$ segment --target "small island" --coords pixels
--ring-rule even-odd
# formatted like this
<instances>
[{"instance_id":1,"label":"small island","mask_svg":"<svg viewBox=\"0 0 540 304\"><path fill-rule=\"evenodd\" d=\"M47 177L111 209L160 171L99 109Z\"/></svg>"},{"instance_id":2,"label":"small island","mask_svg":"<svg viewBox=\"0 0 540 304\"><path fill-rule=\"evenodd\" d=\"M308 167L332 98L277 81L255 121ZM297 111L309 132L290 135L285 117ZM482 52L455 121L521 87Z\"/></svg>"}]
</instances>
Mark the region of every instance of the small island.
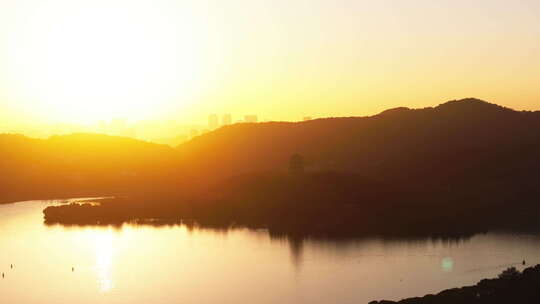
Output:
<instances>
[{"instance_id":1,"label":"small island","mask_svg":"<svg viewBox=\"0 0 540 304\"><path fill-rule=\"evenodd\" d=\"M443 195L436 189L423 188L414 191L406 187L366 178L359 174L329 171L312 173L298 171L296 164L293 172L246 174L228 179L204 191L189 194L165 192L136 192L130 195L88 202L77 202L65 205L49 206L44 211L45 224L82 225L120 225L124 223L165 224L195 223L201 226L218 228L243 227L256 229L263 228L275 233L302 236L329 236L352 237L370 235L405 236L461 236L497 230L518 230L535 231L538 219L538 206L532 201L520 201L520 208L506 209L506 202L497 199L496 193L485 193L484 198L473 201L465 200L460 198L475 195L470 189L456 187L453 195Z\"/></svg>"}]
</instances>

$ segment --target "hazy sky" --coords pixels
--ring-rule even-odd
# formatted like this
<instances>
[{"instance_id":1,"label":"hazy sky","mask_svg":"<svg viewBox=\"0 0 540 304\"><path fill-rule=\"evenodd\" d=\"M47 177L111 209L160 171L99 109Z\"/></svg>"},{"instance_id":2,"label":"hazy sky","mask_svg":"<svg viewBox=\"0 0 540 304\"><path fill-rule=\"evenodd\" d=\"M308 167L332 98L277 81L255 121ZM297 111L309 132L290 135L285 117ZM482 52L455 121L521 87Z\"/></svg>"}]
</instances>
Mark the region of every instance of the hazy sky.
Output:
<instances>
[{"instance_id":1,"label":"hazy sky","mask_svg":"<svg viewBox=\"0 0 540 304\"><path fill-rule=\"evenodd\" d=\"M275 120L298 120L307 115L316 117L372 114L396 106L422 107L435 105L447 100L473 96L518 109L540 109L540 1L534 0L380 0L374 1L350 0L199 0L195 1L167 0L1 0L0 8L0 124L15 124L22 121L89 122L120 117L134 120L164 118L189 122L205 120L209 113L231 113L237 117L251 113Z\"/></svg>"}]
</instances>

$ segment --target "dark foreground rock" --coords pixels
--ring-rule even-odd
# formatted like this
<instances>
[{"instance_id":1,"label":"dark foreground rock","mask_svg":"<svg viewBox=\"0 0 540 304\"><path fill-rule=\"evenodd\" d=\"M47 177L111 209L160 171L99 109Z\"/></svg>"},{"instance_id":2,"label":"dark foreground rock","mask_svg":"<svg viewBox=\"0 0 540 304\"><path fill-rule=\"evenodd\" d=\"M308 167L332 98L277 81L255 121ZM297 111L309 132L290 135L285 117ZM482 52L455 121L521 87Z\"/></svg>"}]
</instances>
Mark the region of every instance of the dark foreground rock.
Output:
<instances>
[{"instance_id":1,"label":"dark foreground rock","mask_svg":"<svg viewBox=\"0 0 540 304\"><path fill-rule=\"evenodd\" d=\"M464 287L445 290L435 295L430 294L423 297L408 298L397 302L384 300L371 302L368 304L390 304L394 303L407 304L438 304L447 303L452 304L487 303L491 304L502 303L540 303L540 265L527 268L521 274L514 268L510 268L501 273L497 279L485 279L473 286Z\"/></svg>"}]
</instances>

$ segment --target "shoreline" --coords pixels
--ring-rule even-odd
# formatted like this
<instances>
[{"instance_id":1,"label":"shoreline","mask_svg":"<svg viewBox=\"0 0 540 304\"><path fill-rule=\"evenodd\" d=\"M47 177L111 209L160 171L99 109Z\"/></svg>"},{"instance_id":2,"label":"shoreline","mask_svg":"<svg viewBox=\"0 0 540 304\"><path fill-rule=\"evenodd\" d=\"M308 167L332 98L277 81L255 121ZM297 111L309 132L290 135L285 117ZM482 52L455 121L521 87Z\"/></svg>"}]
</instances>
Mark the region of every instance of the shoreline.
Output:
<instances>
[{"instance_id":1,"label":"shoreline","mask_svg":"<svg viewBox=\"0 0 540 304\"><path fill-rule=\"evenodd\" d=\"M436 294L428 294L421 297L415 297L402 299L397 301L381 300L370 301L369 304L435 304L458 303L462 304L485 303L493 304L502 303L540 303L540 291L537 286L540 286L540 264L537 265L529 267L520 272L515 267L511 267L505 270L496 278L480 280L476 285L453 288L446 289Z\"/></svg>"},{"instance_id":2,"label":"shoreline","mask_svg":"<svg viewBox=\"0 0 540 304\"><path fill-rule=\"evenodd\" d=\"M59 200L83 201L95 199L102 199L113 198L116 196L100 194L81 193L77 194L75 193L70 195L69 194L65 195L42 195L26 196L20 195L22 196L16 196L0 197L0 205L14 204L23 202L34 201Z\"/></svg>"}]
</instances>

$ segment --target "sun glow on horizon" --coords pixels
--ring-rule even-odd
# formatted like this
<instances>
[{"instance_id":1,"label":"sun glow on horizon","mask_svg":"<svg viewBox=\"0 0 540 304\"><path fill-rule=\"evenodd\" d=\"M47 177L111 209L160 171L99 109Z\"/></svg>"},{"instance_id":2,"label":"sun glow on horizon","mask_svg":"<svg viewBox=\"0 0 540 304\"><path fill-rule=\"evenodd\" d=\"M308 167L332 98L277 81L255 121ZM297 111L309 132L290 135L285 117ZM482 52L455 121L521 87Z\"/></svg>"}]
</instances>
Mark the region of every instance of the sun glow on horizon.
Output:
<instances>
[{"instance_id":1,"label":"sun glow on horizon","mask_svg":"<svg viewBox=\"0 0 540 304\"><path fill-rule=\"evenodd\" d=\"M189 99L195 85L194 80L202 70L196 21L188 14L176 17L164 15L165 8L153 6L148 2L130 3L129 7L118 5L107 5L104 10L105 2L101 1L83 6L77 6L68 1L53 1L57 5L38 6L25 18L19 18L19 31L13 31L7 52L11 59L8 67L18 99L47 115L73 122L91 122L118 117L133 119L145 118L165 109L168 103L182 103Z\"/></svg>"},{"instance_id":2,"label":"sun glow on horizon","mask_svg":"<svg viewBox=\"0 0 540 304\"><path fill-rule=\"evenodd\" d=\"M0 2L0 120L2 129L30 130L39 128L40 123L91 125L116 118L132 121L147 120L172 120L187 124L200 123L213 113L232 113L236 116L255 114L267 120L298 120L305 116L321 117L371 115L395 107L421 108L467 97L475 97L520 110L537 110L539 106L540 48L540 2L532 0L519 1L413 0L352 1L218 0L9 0Z\"/></svg>"}]
</instances>

